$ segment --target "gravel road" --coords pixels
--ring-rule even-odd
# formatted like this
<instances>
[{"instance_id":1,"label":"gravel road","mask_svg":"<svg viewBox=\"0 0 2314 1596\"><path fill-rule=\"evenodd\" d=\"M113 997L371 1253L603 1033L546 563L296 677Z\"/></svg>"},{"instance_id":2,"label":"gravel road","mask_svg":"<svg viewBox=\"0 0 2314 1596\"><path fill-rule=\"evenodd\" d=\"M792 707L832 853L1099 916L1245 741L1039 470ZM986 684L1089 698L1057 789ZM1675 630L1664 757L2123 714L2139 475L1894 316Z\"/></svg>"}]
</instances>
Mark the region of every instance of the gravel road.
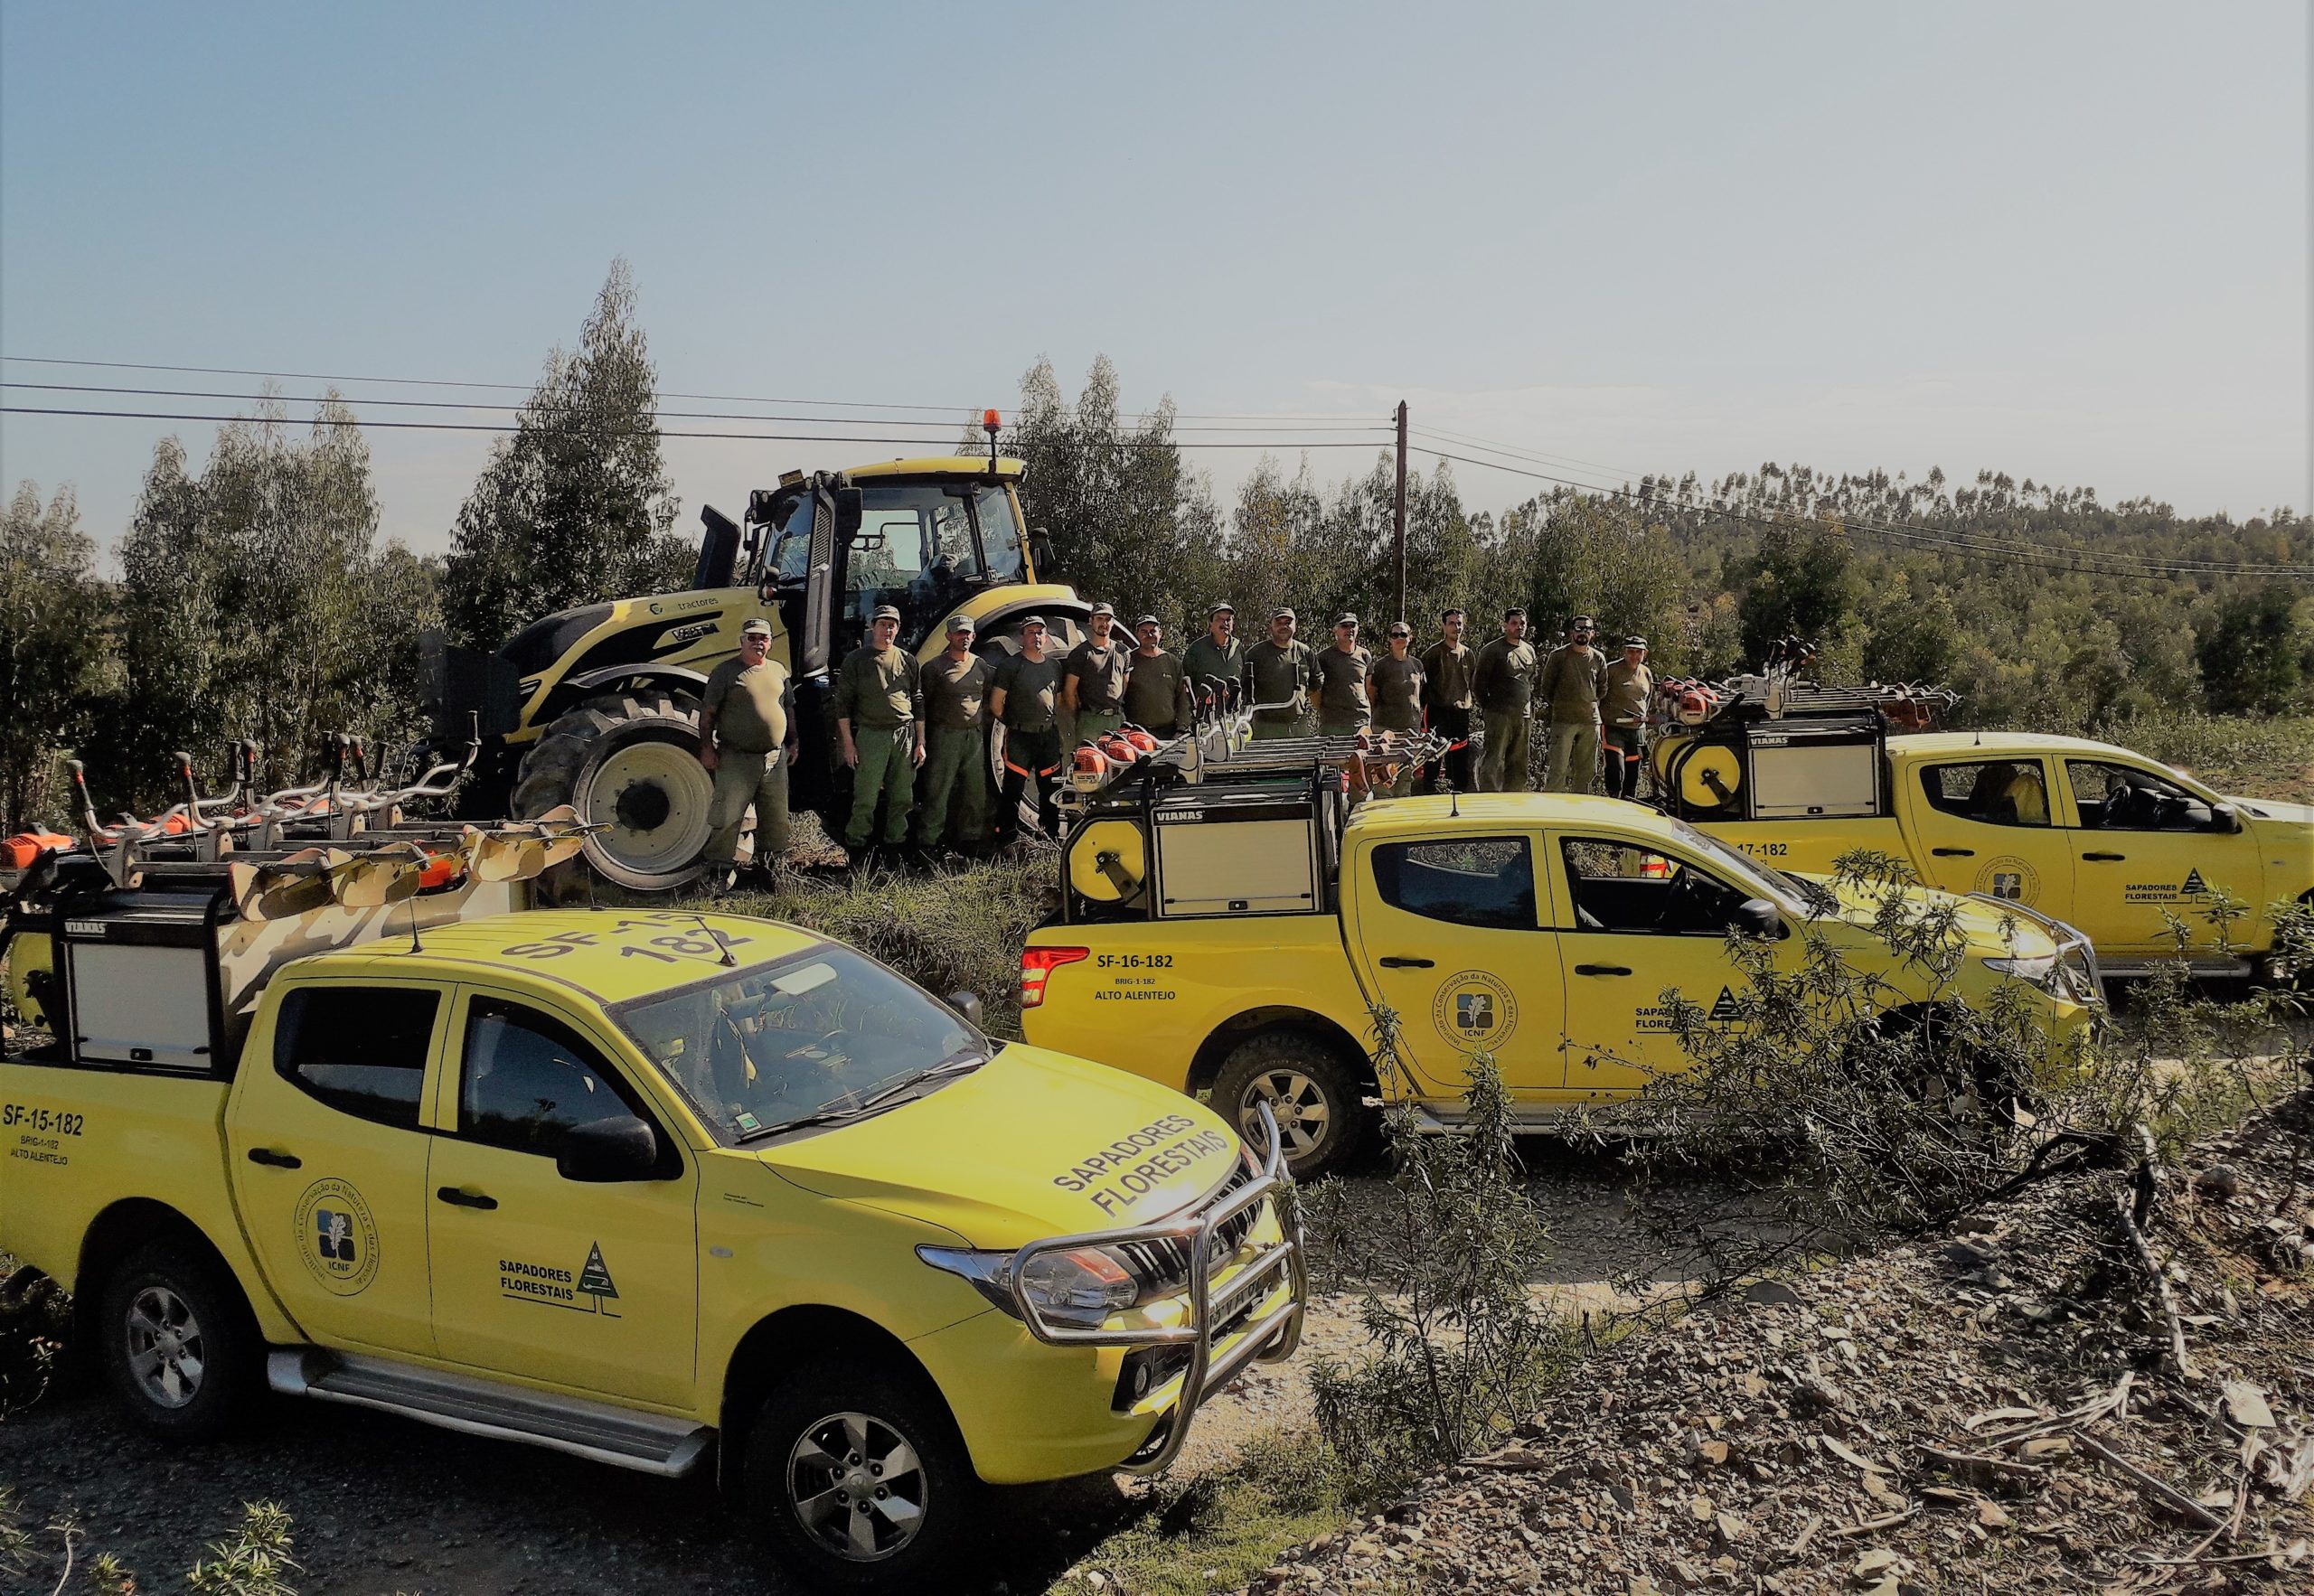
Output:
<instances>
[{"instance_id":1,"label":"gravel road","mask_svg":"<svg viewBox=\"0 0 2314 1596\"><path fill-rule=\"evenodd\" d=\"M292 1515L303 1596L568 1591L776 1593L794 1590L740 1524L695 1485L648 1478L541 1450L480 1440L346 1407L273 1399L240 1435L200 1448L174 1450L128 1427L92 1381L0 1423L0 1483L14 1488L21 1523L35 1532L61 1514L77 1516L89 1548L118 1554L148 1593L179 1589L183 1570L237 1522L243 1501L274 1500ZM1138 1483L1098 1477L999 1493L982 1560L982 1591L1039 1591L1133 1513ZM1610 1165L1576 1159L1539 1184L1559 1247L1536 1288L1577 1306L1608 1302L1605 1277L1647 1244L1624 1216ZM1250 1434L1308 1419L1306 1369L1314 1353L1352 1351L1359 1338L1353 1300L1331 1295L1316 1303L1303 1353L1287 1366L1262 1368L1208 1405L1179 1468L1199 1471L1226 1463ZM57 1579L56 1536L45 1534L26 1588L46 1591ZM1378 1198L1381 1182L1367 1176L1352 1186Z\"/></svg>"}]
</instances>

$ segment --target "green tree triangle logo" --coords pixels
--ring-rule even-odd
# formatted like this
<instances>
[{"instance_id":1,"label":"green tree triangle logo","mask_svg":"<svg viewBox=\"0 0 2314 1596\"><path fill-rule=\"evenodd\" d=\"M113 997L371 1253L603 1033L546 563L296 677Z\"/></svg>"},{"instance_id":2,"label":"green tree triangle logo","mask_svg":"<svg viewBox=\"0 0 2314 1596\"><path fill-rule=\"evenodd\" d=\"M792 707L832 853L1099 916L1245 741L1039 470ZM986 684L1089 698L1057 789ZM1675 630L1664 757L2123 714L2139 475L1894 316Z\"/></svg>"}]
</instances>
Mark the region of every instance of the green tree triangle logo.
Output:
<instances>
[{"instance_id":1,"label":"green tree triangle logo","mask_svg":"<svg viewBox=\"0 0 2314 1596\"><path fill-rule=\"evenodd\" d=\"M1729 987L1724 986L1709 1013L1708 1019L1715 1021L1729 1020L1737 1017L1738 1011L1736 1001Z\"/></svg>"},{"instance_id":2,"label":"green tree triangle logo","mask_svg":"<svg viewBox=\"0 0 2314 1596\"><path fill-rule=\"evenodd\" d=\"M2197 868L2193 868L2180 888L2181 895L2203 894L2207 891L2206 884L2200 876Z\"/></svg>"},{"instance_id":3,"label":"green tree triangle logo","mask_svg":"<svg viewBox=\"0 0 2314 1596\"><path fill-rule=\"evenodd\" d=\"M598 1305L602 1299L616 1300L618 1293L602 1256L599 1242L590 1244L590 1251L578 1283L578 1290L597 1297Z\"/></svg>"}]
</instances>

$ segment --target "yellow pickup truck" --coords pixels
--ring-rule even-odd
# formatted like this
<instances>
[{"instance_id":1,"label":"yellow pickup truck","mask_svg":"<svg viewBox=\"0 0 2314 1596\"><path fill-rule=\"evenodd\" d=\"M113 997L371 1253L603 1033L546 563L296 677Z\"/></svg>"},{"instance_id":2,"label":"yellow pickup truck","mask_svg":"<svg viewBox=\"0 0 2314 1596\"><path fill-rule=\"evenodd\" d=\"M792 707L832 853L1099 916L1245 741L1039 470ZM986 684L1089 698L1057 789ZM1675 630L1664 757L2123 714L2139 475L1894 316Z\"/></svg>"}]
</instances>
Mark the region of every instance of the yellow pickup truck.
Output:
<instances>
[{"instance_id":1,"label":"yellow pickup truck","mask_svg":"<svg viewBox=\"0 0 2314 1596\"><path fill-rule=\"evenodd\" d=\"M1521 1120L1539 1130L1568 1109L1627 1097L1687 1061L1661 994L1669 988L1716 1012L1730 1009L1741 981L1723 945L1731 926L1772 937L1780 967L1803 956L1802 925L1826 935L1854 965L1884 980L1889 1012L1919 1011L1933 1001L1929 981L1874 935L1861 896L1826 910L1802 885L1698 830L1636 804L1604 798L1525 793L1373 801L1343 816L1337 771L1292 776L1117 791L1089 805L1065 848L1061 910L1029 937L1021 960L1024 1035L1211 1102L1242 1125L1274 1113L1297 1178L1339 1168L1366 1135L1378 1098L1405 1099L1441 1120L1458 1113L1472 1053L1493 1056ZM2100 1005L2094 963L2078 934L2019 906L1970 898L1959 909L1970 956L1943 994L1975 1003L2013 980L2060 1047L2086 1029ZM1380 1080L1369 1055L1375 1007L1397 1014L1404 1075Z\"/></svg>"},{"instance_id":2,"label":"yellow pickup truck","mask_svg":"<svg viewBox=\"0 0 2314 1596\"><path fill-rule=\"evenodd\" d=\"M2221 795L2193 776L2110 743L2039 734L1946 732L1843 739L1798 719L1738 728L1738 736L1667 746L1660 758L1669 810L1770 866L1814 872L1854 849L1873 849L1906 859L1928 886L2016 902L2075 926L2093 943L2104 974L2127 977L2178 953L2172 918L2187 928L2187 959L2204 976L2249 976L2275 948L2274 905L2314 902L2314 805ZM2222 891L2248 911L2225 927L2206 911Z\"/></svg>"},{"instance_id":3,"label":"yellow pickup truck","mask_svg":"<svg viewBox=\"0 0 2314 1596\"><path fill-rule=\"evenodd\" d=\"M85 856L25 887L6 907L5 944L36 1021L0 1059L0 1247L72 1292L81 1336L132 1415L169 1436L209 1432L272 1391L379 1410L665 1476L710 1471L815 1588L927 1591L944 1583L979 1486L1169 1464L1201 1402L1252 1361L1291 1355L1306 1290L1276 1145L1258 1158L1222 1118L1171 1093L1083 1061L984 1036L963 995L943 1004L861 953L786 925L717 915L586 909L493 914L485 883L365 911L328 901L333 860L315 862L319 895L285 917L251 922L221 865L153 866L121 886Z\"/></svg>"}]
</instances>

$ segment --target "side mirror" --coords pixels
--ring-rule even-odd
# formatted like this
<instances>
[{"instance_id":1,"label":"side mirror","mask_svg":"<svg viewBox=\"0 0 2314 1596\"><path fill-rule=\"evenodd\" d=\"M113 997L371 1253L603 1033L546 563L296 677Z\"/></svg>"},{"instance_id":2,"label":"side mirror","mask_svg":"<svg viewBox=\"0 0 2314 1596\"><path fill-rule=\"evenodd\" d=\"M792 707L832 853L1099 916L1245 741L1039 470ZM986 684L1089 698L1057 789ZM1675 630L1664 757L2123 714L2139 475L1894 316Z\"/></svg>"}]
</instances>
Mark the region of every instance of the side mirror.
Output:
<instances>
[{"instance_id":1,"label":"side mirror","mask_svg":"<svg viewBox=\"0 0 2314 1596\"><path fill-rule=\"evenodd\" d=\"M650 1125L639 1118L627 1116L578 1124L569 1131L556 1161L557 1173L564 1178L578 1183L614 1183L645 1179L652 1177L659 1165L656 1136Z\"/></svg>"},{"instance_id":2,"label":"side mirror","mask_svg":"<svg viewBox=\"0 0 2314 1596\"><path fill-rule=\"evenodd\" d=\"M1754 898L1744 901L1736 910L1735 923L1737 928L1748 934L1771 938L1780 936L1783 931L1781 914L1773 903L1764 898Z\"/></svg>"},{"instance_id":3,"label":"side mirror","mask_svg":"<svg viewBox=\"0 0 2314 1596\"><path fill-rule=\"evenodd\" d=\"M1032 530L1029 541L1030 558L1036 568L1039 580L1049 582L1052 578L1049 569L1057 563L1049 530L1039 528Z\"/></svg>"},{"instance_id":4,"label":"side mirror","mask_svg":"<svg viewBox=\"0 0 2314 1596\"><path fill-rule=\"evenodd\" d=\"M965 1021L976 1028L981 1028L983 1022L983 1004L978 994L968 990L957 990L947 995L942 1001Z\"/></svg>"},{"instance_id":5,"label":"side mirror","mask_svg":"<svg viewBox=\"0 0 2314 1596\"><path fill-rule=\"evenodd\" d=\"M834 493L834 535L837 547L847 546L858 533L864 521L864 498L862 489L848 486L836 489Z\"/></svg>"},{"instance_id":6,"label":"side mirror","mask_svg":"<svg viewBox=\"0 0 2314 1596\"><path fill-rule=\"evenodd\" d=\"M2222 803L2212 806L2210 830L2215 832L2228 834L2239 833L2243 829L2243 822L2238 810L2234 804Z\"/></svg>"}]
</instances>

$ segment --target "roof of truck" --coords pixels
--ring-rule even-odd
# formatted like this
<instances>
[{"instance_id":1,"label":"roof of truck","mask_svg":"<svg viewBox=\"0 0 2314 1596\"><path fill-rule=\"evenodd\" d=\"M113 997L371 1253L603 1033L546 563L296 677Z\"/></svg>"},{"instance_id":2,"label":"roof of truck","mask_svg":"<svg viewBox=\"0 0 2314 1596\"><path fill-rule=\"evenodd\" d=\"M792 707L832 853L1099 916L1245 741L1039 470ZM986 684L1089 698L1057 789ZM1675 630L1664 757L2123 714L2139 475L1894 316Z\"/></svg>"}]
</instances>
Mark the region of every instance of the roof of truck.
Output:
<instances>
[{"instance_id":1,"label":"roof of truck","mask_svg":"<svg viewBox=\"0 0 2314 1596\"><path fill-rule=\"evenodd\" d=\"M294 966L299 975L430 975L469 980L484 974L531 977L611 1005L696 982L722 968L710 931L720 934L738 967L762 964L825 944L827 940L792 925L731 915L603 907L522 911L424 929L415 953L408 936L389 936L314 955Z\"/></svg>"},{"instance_id":2,"label":"roof of truck","mask_svg":"<svg viewBox=\"0 0 2314 1596\"><path fill-rule=\"evenodd\" d=\"M2110 743L2072 737L2008 731L1953 731L1890 736L1887 742L1890 754L1914 756L1938 756L1982 751L1990 754L2015 754L2055 752L2088 755L2130 754L2129 750Z\"/></svg>"},{"instance_id":3,"label":"roof of truck","mask_svg":"<svg viewBox=\"0 0 2314 1596\"><path fill-rule=\"evenodd\" d=\"M1659 812L1637 803L1595 795L1536 792L1473 793L1375 800L1359 806L1350 814L1350 830L1368 833L1434 829L1443 821L1456 818L1464 822L1620 824L1654 830L1670 824Z\"/></svg>"},{"instance_id":4,"label":"roof of truck","mask_svg":"<svg viewBox=\"0 0 2314 1596\"><path fill-rule=\"evenodd\" d=\"M985 456L955 455L895 458L890 461L848 468L845 474L855 480L908 475L935 474L964 476L985 475L990 468L990 460ZM1020 459L1000 456L994 464L997 476L1016 480L1025 473L1025 463Z\"/></svg>"}]
</instances>

